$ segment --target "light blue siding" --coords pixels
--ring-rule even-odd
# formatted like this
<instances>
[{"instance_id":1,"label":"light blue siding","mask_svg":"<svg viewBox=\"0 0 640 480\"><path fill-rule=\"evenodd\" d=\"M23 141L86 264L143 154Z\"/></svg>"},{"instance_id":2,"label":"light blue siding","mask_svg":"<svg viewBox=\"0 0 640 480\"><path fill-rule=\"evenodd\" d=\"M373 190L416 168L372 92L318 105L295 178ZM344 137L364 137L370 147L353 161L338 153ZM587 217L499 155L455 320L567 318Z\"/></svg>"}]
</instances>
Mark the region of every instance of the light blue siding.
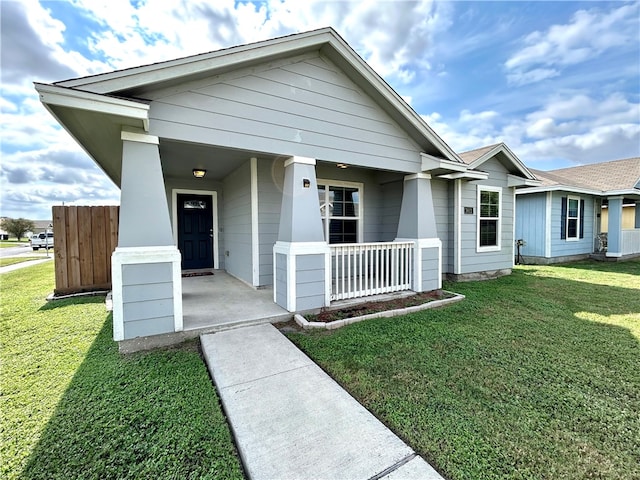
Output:
<instances>
[{"instance_id":1,"label":"light blue siding","mask_svg":"<svg viewBox=\"0 0 640 480\"><path fill-rule=\"evenodd\" d=\"M124 339L174 332L174 323L172 267L171 263L162 263L130 264L122 265L122 278L123 284L122 293L123 303Z\"/></svg>"},{"instance_id":2,"label":"light blue siding","mask_svg":"<svg viewBox=\"0 0 640 480\"><path fill-rule=\"evenodd\" d=\"M545 257L545 236L546 214L546 192L532 194L516 195L516 239L522 239L526 242L525 246L521 247L521 253L524 257L529 256Z\"/></svg>"},{"instance_id":3,"label":"light blue siding","mask_svg":"<svg viewBox=\"0 0 640 480\"><path fill-rule=\"evenodd\" d=\"M552 192L551 237L551 257L558 257L593 253L594 233L593 229L594 225L594 208L593 197L565 192ZM561 217L561 199L570 195L585 200L584 217L584 238L576 240L571 240L561 239L562 220Z\"/></svg>"},{"instance_id":4,"label":"light blue siding","mask_svg":"<svg viewBox=\"0 0 640 480\"><path fill-rule=\"evenodd\" d=\"M423 291L429 291L437 289L440 281L439 274L439 261L438 248L422 248L422 287Z\"/></svg>"},{"instance_id":5,"label":"light blue siding","mask_svg":"<svg viewBox=\"0 0 640 480\"><path fill-rule=\"evenodd\" d=\"M420 170L421 162L419 154L422 150L392 118L330 60L317 53L282 62L276 66L269 64L208 79L191 84L183 91L161 94L152 103L150 109L150 129L152 134L169 139L279 154L297 155L319 159L334 160L350 164L414 173Z\"/></svg>"},{"instance_id":6,"label":"light blue siding","mask_svg":"<svg viewBox=\"0 0 640 480\"><path fill-rule=\"evenodd\" d=\"M325 294L325 256L321 254L315 254L311 255L302 255L296 256L296 310L301 311L320 307L324 306Z\"/></svg>"},{"instance_id":7,"label":"light blue siding","mask_svg":"<svg viewBox=\"0 0 640 480\"><path fill-rule=\"evenodd\" d=\"M287 279L287 264L288 260L286 255L282 254L276 254L276 277L275 281L276 283L275 287L276 293L276 303L281 306L286 308L287 304L287 290L288 286Z\"/></svg>"},{"instance_id":8,"label":"light blue siding","mask_svg":"<svg viewBox=\"0 0 640 480\"><path fill-rule=\"evenodd\" d=\"M226 177L223 182L225 191L223 212L224 224L225 263L226 271L250 284L253 282L252 273L251 218L251 181L250 164L248 161Z\"/></svg>"}]
</instances>

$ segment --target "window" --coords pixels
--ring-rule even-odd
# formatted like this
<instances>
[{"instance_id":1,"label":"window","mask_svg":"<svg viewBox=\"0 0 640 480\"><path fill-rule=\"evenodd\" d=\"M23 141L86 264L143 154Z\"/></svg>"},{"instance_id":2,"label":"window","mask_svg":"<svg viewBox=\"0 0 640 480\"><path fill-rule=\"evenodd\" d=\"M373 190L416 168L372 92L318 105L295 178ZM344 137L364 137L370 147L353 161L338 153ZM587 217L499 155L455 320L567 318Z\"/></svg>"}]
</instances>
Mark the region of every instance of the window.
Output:
<instances>
[{"instance_id":1,"label":"window","mask_svg":"<svg viewBox=\"0 0 640 480\"><path fill-rule=\"evenodd\" d=\"M332 244L345 243L356 243L360 241L361 229L361 207L362 185L354 183L318 180L318 192L320 209L323 225L325 240Z\"/></svg>"},{"instance_id":2,"label":"window","mask_svg":"<svg viewBox=\"0 0 640 480\"><path fill-rule=\"evenodd\" d=\"M575 241L584 237L584 200L577 197L568 196L568 197L561 197L561 239L571 241Z\"/></svg>"},{"instance_id":3,"label":"window","mask_svg":"<svg viewBox=\"0 0 640 480\"><path fill-rule=\"evenodd\" d=\"M477 222L477 251L479 252L500 250L501 246L501 196L502 192L501 188L497 187L478 186L478 201L477 209L478 213Z\"/></svg>"}]
</instances>

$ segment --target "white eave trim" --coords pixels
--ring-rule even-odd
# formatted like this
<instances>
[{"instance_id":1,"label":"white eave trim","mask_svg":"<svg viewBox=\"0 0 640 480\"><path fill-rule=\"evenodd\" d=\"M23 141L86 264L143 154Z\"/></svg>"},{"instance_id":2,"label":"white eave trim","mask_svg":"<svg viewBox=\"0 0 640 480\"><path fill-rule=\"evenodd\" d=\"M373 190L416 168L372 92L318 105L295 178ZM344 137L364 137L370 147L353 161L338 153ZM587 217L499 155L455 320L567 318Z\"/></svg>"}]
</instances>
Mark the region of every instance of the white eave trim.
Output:
<instances>
[{"instance_id":1,"label":"white eave trim","mask_svg":"<svg viewBox=\"0 0 640 480\"><path fill-rule=\"evenodd\" d=\"M35 87L39 94L41 102L47 106L51 105L72 108L106 114L126 117L142 121L144 130L148 132L148 119L149 105L128 100L51 85L35 83Z\"/></svg>"},{"instance_id":2,"label":"white eave trim","mask_svg":"<svg viewBox=\"0 0 640 480\"><path fill-rule=\"evenodd\" d=\"M507 174L507 183L508 187L536 187L541 185L543 183L539 180L534 180L510 174Z\"/></svg>"},{"instance_id":3,"label":"white eave trim","mask_svg":"<svg viewBox=\"0 0 640 480\"><path fill-rule=\"evenodd\" d=\"M421 169L423 172L427 172L438 169L442 169L451 171L456 172L465 172L468 170L468 166L463 163L436 157L425 153L420 153L421 157Z\"/></svg>"},{"instance_id":4,"label":"white eave trim","mask_svg":"<svg viewBox=\"0 0 640 480\"><path fill-rule=\"evenodd\" d=\"M554 185L552 186L542 186L526 188L516 190L516 194L523 194L538 193L552 191L564 191L591 195L602 196L605 192L584 188L565 185Z\"/></svg>"},{"instance_id":5,"label":"white eave trim","mask_svg":"<svg viewBox=\"0 0 640 480\"><path fill-rule=\"evenodd\" d=\"M470 170L465 172L459 172L441 175L437 177L450 180L460 179L477 180L486 180L490 177L489 173L480 171L472 171Z\"/></svg>"},{"instance_id":6,"label":"white eave trim","mask_svg":"<svg viewBox=\"0 0 640 480\"><path fill-rule=\"evenodd\" d=\"M506 155L514 166L522 173L525 178L535 181L536 177L526 166L508 147L505 143L499 143L493 148L469 164L469 169L474 169L478 167L501 151Z\"/></svg>"}]
</instances>

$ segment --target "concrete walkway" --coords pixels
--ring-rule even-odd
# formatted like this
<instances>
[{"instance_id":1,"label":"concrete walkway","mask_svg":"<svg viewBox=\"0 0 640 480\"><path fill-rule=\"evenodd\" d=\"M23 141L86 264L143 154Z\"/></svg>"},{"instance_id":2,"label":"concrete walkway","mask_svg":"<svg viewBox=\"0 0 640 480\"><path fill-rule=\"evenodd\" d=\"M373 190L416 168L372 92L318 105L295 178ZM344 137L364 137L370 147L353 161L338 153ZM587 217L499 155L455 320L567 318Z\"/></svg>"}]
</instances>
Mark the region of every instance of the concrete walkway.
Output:
<instances>
[{"instance_id":1,"label":"concrete walkway","mask_svg":"<svg viewBox=\"0 0 640 480\"><path fill-rule=\"evenodd\" d=\"M273 326L265 324L203 335L201 339L205 359L216 384L233 432L247 474L250 479L410 479L433 480L442 478L434 469L362 406Z\"/></svg>"},{"instance_id":2,"label":"concrete walkway","mask_svg":"<svg viewBox=\"0 0 640 480\"><path fill-rule=\"evenodd\" d=\"M0 274L9 272L30 266L42 263L49 261L53 259L52 257L46 258L33 260L29 260L11 265L0 267Z\"/></svg>"}]
</instances>

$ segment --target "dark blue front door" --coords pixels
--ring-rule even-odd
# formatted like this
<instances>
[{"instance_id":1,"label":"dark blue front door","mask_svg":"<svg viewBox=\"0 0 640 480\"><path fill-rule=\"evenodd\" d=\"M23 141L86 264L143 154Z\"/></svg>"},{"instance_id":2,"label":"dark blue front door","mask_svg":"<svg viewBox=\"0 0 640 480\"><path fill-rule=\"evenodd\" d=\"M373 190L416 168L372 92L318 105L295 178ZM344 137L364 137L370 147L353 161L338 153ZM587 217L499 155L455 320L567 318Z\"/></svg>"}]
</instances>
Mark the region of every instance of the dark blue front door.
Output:
<instances>
[{"instance_id":1,"label":"dark blue front door","mask_svg":"<svg viewBox=\"0 0 640 480\"><path fill-rule=\"evenodd\" d=\"M212 202L212 197L208 195L177 194L178 210L178 247L182 254L182 269L188 269L213 268L213 255Z\"/></svg>"}]
</instances>

